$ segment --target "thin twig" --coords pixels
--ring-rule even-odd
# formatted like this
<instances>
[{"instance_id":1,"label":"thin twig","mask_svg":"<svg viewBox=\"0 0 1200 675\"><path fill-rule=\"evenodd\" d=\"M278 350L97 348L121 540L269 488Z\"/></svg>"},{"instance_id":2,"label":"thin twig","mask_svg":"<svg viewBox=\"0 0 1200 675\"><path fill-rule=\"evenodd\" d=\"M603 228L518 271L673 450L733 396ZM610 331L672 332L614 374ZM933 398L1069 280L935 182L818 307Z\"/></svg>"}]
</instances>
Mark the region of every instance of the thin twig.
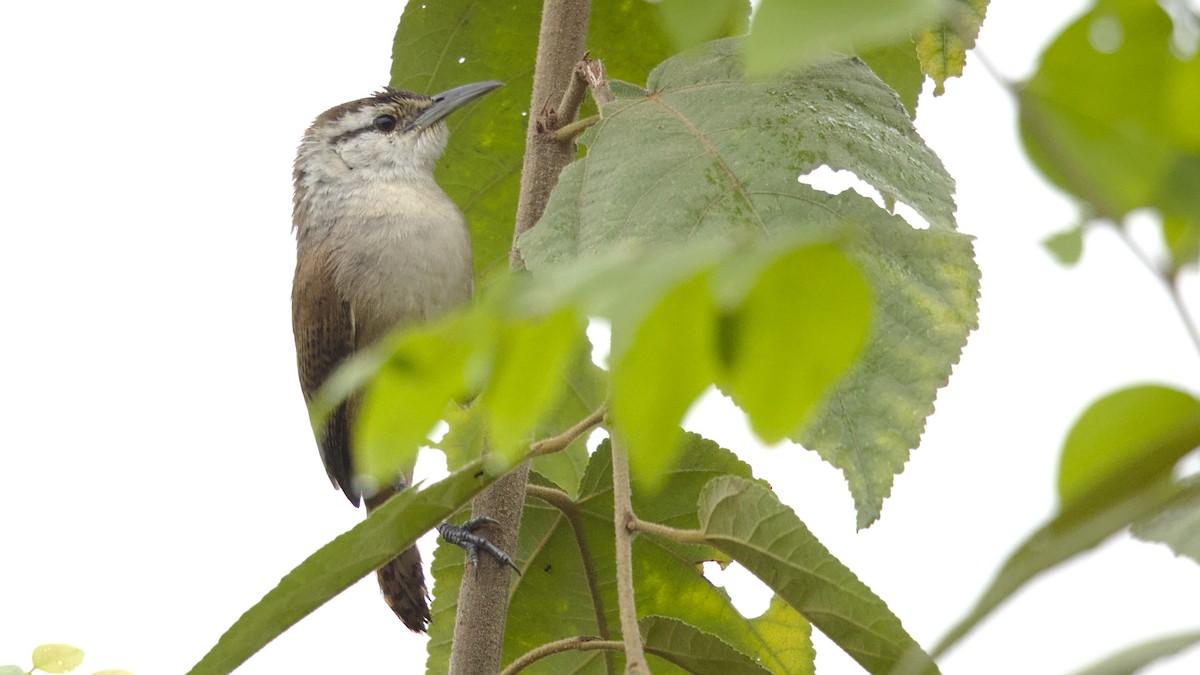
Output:
<instances>
[{"instance_id":1,"label":"thin twig","mask_svg":"<svg viewBox=\"0 0 1200 675\"><path fill-rule=\"evenodd\" d=\"M1132 238L1125 227L1118 225L1114 228L1125 245L1151 274L1162 283L1189 336L1196 348L1200 351L1200 329L1190 314L1183 300L1178 283L1178 275L1174 273L1163 269L1152 260L1149 256Z\"/></svg>"},{"instance_id":2,"label":"thin twig","mask_svg":"<svg viewBox=\"0 0 1200 675\"><path fill-rule=\"evenodd\" d=\"M604 421L607 411L607 406L602 404L600 407L569 429L558 435L540 440L532 444L526 458L531 458L561 451L567 447L576 439Z\"/></svg>"},{"instance_id":3,"label":"thin twig","mask_svg":"<svg viewBox=\"0 0 1200 675\"><path fill-rule=\"evenodd\" d=\"M631 491L627 451L619 436L613 435L611 439L613 472L617 591L620 621L626 659L626 673L640 673L648 675L650 671L646 663L640 633L638 628L632 568L632 533L628 525L635 519L632 508Z\"/></svg>"},{"instance_id":4,"label":"thin twig","mask_svg":"<svg viewBox=\"0 0 1200 675\"><path fill-rule=\"evenodd\" d=\"M567 651L611 650L618 651L622 648L622 643L617 641L609 641L587 636L576 636L541 645L531 650L514 661L499 674L502 675L513 675L537 661L551 655Z\"/></svg>"}]
</instances>

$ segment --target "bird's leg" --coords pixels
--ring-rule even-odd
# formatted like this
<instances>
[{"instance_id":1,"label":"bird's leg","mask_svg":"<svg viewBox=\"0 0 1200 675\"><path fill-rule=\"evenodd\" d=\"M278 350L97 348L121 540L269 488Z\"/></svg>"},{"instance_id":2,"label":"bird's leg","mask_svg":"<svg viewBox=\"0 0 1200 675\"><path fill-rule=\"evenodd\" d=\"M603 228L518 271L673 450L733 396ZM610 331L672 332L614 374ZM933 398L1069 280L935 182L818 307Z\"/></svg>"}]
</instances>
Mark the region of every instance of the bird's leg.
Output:
<instances>
[{"instance_id":1,"label":"bird's leg","mask_svg":"<svg viewBox=\"0 0 1200 675\"><path fill-rule=\"evenodd\" d=\"M520 576L520 571L509 555L502 550L485 537L474 532L487 524L497 524L498 521L488 517L476 517L460 525L455 525L445 522L437 526L437 530L445 541L463 548L466 552L467 564L473 567L477 576L478 570L478 555L481 548L499 562L508 565Z\"/></svg>"}]
</instances>

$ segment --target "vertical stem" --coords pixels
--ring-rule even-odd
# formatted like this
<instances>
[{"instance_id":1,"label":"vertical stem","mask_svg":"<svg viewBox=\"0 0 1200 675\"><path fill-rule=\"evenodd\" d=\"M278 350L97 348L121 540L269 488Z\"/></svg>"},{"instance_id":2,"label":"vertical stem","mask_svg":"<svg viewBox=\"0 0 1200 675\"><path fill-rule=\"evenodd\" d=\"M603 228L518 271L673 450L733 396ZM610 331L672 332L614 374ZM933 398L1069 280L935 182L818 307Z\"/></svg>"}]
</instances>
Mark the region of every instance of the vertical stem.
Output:
<instances>
[{"instance_id":1,"label":"vertical stem","mask_svg":"<svg viewBox=\"0 0 1200 675\"><path fill-rule=\"evenodd\" d=\"M631 524L635 519L632 508L630 481L626 448L618 435L614 433L611 437L613 472L617 591L621 629L626 660L626 673L641 673L646 675L650 672L645 660L637 619L632 568L632 537Z\"/></svg>"},{"instance_id":2,"label":"vertical stem","mask_svg":"<svg viewBox=\"0 0 1200 675\"><path fill-rule=\"evenodd\" d=\"M524 157L510 264L515 269L524 268L524 263L516 244L519 237L537 223L544 211L550 192L563 168L573 160L575 152L574 140L561 141L548 134L546 122L566 92L574 75L574 66L585 54L589 0L545 0L540 31Z\"/></svg>"},{"instance_id":3,"label":"vertical stem","mask_svg":"<svg viewBox=\"0 0 1200 675\"><path fill-rule=\"evenodd\" d=\"M535 224L544 211L549 194L563 168L574 158L574 141L560 141L543 132L543 110L562 97L573 75L574 65L584 56L590 0L545 0L540 30L519 199L510 264L516 270L524 266L516 245L517 238ZM499 672L509 593L509 571L486 557L481 557L478 574L465 574L460 590L449 672L453 675L475 675ZM500 526L490 529L500 547L515 554L528 471L527 462L482 492L473 502L473 515L495 518Z\"/></svg>"}]
</instances>

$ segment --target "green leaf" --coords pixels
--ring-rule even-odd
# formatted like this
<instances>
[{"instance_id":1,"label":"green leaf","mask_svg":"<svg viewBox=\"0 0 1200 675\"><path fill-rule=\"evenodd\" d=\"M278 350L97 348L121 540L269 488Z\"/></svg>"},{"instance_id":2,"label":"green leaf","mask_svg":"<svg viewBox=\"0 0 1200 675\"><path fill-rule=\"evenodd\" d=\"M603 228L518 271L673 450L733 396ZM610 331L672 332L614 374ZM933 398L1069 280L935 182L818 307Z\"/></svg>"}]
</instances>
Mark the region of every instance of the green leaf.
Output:
<instances>
[{"instance_id":1,"label":"green leaf","mask_svg":"<svg viewBox=\"0 0 1200 675\"><path fill-rule=\"evenodd\" d=\"M923 30L917 39L916 48L922 71L933 79L935 84L934 95L939 96L945 92L945 82L952 77L961 77L966 63L966 52L974 48L977 37L985 17L989 0L956 0L948 5L945 19Z\"/></svg>"},{"instance_id":2,"label":"green leaf","mask_svg":"<svg viewBox=\"0 0 1200 675\"><path fill-rule=\"evenodd\" d=\"M388 340L389 358L365 388L353 437L354 463L359 477L371 481L377 486L391 484L399 472L408 475L415 460L418 448L428 443L428 434L444 414L448 403L465 398L468 392L464 371L476 341L476 315L456 315L439 322L399 333Z\"/></svg>"},{"instance_id":3,"label":"green leaf","mask_svg":"<svg viewBox=\"0 0 1200 675\"><path fill-rule=\"evenodd\" d=\"M752 572L870 673L938 673L937 667L902 627L899 620L878 597L820 543L788 507L782 504L770 490L747 480L731 476L712 479L701 496L698 509L701 529L708 541L724 551Z\"/></svg>"},{"instance_id":4,"label":"green leaf","mask_svg":"<svg viewBox=\"0 0 1200 675\"><path fill-rule=\"evenodd\" d=\"M608 251L651 250L655 264L674 264L673 253L709 240L807 236L812 241L837 241L874 290L871 334L858 362L834 387L816 413L807 429L792 435L846 473L864 527L876 518L897 474L918 442L938 388L945 385L977 316L978 271L969 238L954 231L952 182L939 161L917 135L894 94L857 60L838 59L763 81L744 81L736 58L737 40L724 40L667 61L653 72L645 95L617 99L605 107L601 121L583 136L589 153L563 171L540 223L519 242L527 265L539 275L566 268L573 272ZM855 194L827 195L796 180L821 165L850 171L882 192L915 208L932 226L919 231ZM626 293L627 302L637 302L638 294Z\"/></svg>"},{"instance_id":5,"label":"green leaf","mask_svg":"<svg viewBox=\"0 0 1200 675\"><path fill-rule=\"evenodd\" d=\"M748 31L751 8L751 3L745 0L658 0L661 22L678 50L687 49L711 40L744 34Z\"/></svg>"},{"instance_id":6,"label":"green leaf","mask_svg":"<svg viewBox=\"0 0 1200 675\"><path fill-rule=\"evenodd\" d=\"M536 438L548 438L562 433L598 409L606 401L608 394L608 373L592 363L590 353L582 350L577 356L577 360L566 369L562 376L565 382L565 388L552 409L535 427ZM531 468L571 494L576 495L589 458L586 446L587 438L586 434L573 441L565 450L532 459Z\"/></svg>"},{"instance_id":7,"label":"green leaf","mask_svg":"<svg viewBox=\"0 0 1200 675\"><path fill-rule=\"evenodd\" d=\"M870 291L861 274L842 252L831 246L795 247L769 261L744 299L723 317L731 325L727 359L727 393L749 416L752 428L767 443L777 442L794 430L819 402L827 387L853 363L865 340L870 318Z\"/></svg>"},{"instance_id":8,"label":"green leaf","mask_svg":"<svg viewBox=\"0 0 1200 675\"><path fill-rule=\"evenodd\" d=\"M815 671L815 651L811 639L812 625L793 608L778 596L774 595L766 612L750 621L757 637L767 645L766 650L778 656L776 663L780 665L786 664L789 669L787 673L795 675L813 675ZM776 669L776 673L785 672Z\"/></svg>"},{"instance_id":9,"label":"green leaf","mask_svg":"<svg viewBox=\"0 0 1200 675\"><path fill-rule=\"evenodd\" d=\"M394 40L390 85L430 94L470 82L495 79L507 85L447 119L452 133L449 145L435 172L436 180L462 210L471 229L476 273L479 280L506 266L512 239L532 88L532 77L541 13L540 3L499 0L443 0L407 3ZM653 66L669 55L669 42L660 25L657 7L639 0L593 0L588 45L593 57L605 60L609 77L640 82Z\"/></svg>"},{"instance_id":10,"label":"green leaf","mask_svg":"<svg viewBox=\"0 0 1200 675\"><path fill-rule=\"evenodd\" d=\"M1169 216L1200 224L1200 195L1193 187L1200 182L1200 135L1195 130L1195 112L1200 108L1200 60L1194 53L1184 61L1171 47L1172 21L1157 3L1122 0L1099 0L1089 11L1064 30L1044 52L1038 70L1020 93L1020 129L1027 153L1049 180L1088 203L1098 216L1119 220L1135 208L1152 207Z\"/></svg>"},{"instance_id":11,"label":"green leaf","mask_svg":"<svg viewBox=\"0 0 1200 675\"><path fill-rule=\"evenodd\" d=\"M631 338L620 337L625 325L614 324L614 350L610 357L612 372L611 418L614 425L628 445L631 471L641 484L651 489L657 488L664 470L673 465L678 456L680 432L678 425L690 405L715 378L715 309L711 303L707 276L698 276L671 289L636 327L636 334ZM629 346L617 352L616 345L627 341Z\"/></svg>"},{"instance_id":12,"label":"green leaf","mask_svg":"<svg viewBox=\"0 0 1200 675\"><path fill-rule=\"evenodd\" d=\"M739 652L717 637L675 619L657 616L648 616L638 621L647 657L655 657L680 668L683 672L701 675L723 675L727 673L736 673L770 675L768 671L746 655ZM661 671L661 665L648 658L650 667L656 672Z\"/></svg>"},{"instance_id":13,"label":"green leaf","mask_svg":"<svg viewBox=\"0 0 1200 675\"><path fill-rule=\"evenodd\" d=\"M28 675L28 671L20 666L12 665L0 665L0 675Z\"/></svg>"},{"instance_id":14,"label":"green leaf","mask_svg":"<svg viewBox=\"0 0 1200 675\"><path fill-rule=\"evenodd\" d=\"M535 487L527 498L516 558L524 573L512 586L502 663L509 663L532 648L551 640L578 635L596 635L618 640L619 623L615 596L611 457L607 440L592 456L575 499L561 492L556 506L538 497ZM641 536L634 539L635 591L640 615L669 616L713 635L775 673L808 673L812 663L805 622L790 607L772 611L760 620L747 620L735 610L724 591L705 580L697 563L714 558L722 562L728 558L710 547ZM681 528L697 527L695 503L705 483L714 477L731 474L750 477L750 468L730 452L693 434L684 435L682 461L663 477L663 488L653 499L635 493L634 507L641 517ZM462 573L462 552L439 547L433 566L435 582L428 672L444 672L449 656L458 583ZM603 654L572 652L538 661L529 673L606 673ZM533 473L530 484L553 490L554 485Z\"/></svg>"},{"instance_id":15,"label":"green leaf","mask_svg":"<svg viewBox=\"0 0 1200 675\"><path fill-rule=\"evenodd\" d=\"M403 490L376 509L362 522L316 551L288 574L257 603L241 616L221 637L216 644L189 672L193 675L223 674L231 671L288 628L357 581L414 544L417 539L467 503L477 493L493 481L494 477L481 470L482 462L475 462L424 488Z\"/></svg>"},{"instance_id":16,"label":"green leaf","mask_svg":"<svg viewBox=\"0 0 1200 675\"><path fill-rule=\"evenodd\" d=\"M61 644L42 644L33 649L32 660L34 668L49 673L56 674L67 673L78 667L83 662L84 652L80 649L71 645Z\"/></svg>"},{"instance_id":17,"label":"green leaf","mask_svg":"<svg viewBox=\"0 0 1200 675\"><path fill-rule=\"evenodd\" d=\"M1043 245L1061 264L1070 266L1076 264L1081 257L1083 246L1083 227L1078 225L1056 233L1043 241Z\"/></svg>"},{"instance_id":18,"label":"green leaf","mask_svg":"<svg viewBox=\"0 0 1200 675\"><path fill-rule=\"evenodd\" d=\"M1200 631L1190 631L1175 635L1158 638L1133 646L1111 655L1091 666L1074 674L1076 675L1132 675L1147 666L1160 659L1175 655L1200 643Z\"/></svg>"},{"instance_id":19,"label":"green leaf","mask_svg":"<svg viewBox=\"0 0 1200 675\"><path fill-rule=\"evenodd\" d=\"M754 17L750 37L745 46L747 70L756 75L769 75L787 67L802 64L827 51L845 49L851 44L866 47L889 43L928 23L938 16L941 6L940 0L842 0L838 2L826 2L819 0L762 0Z\"/></svg>"},{"instance_id":20,"label":"green leaf","mask_svg":"<svg viewBox=\"0 0 1200 675\"><path fill-rule=\"evenodd\" d=\"M575 355L580 352L585 326L568 306L545 316L506 322L497 333L497 355L492 373L479 400L488 418L493 449L514 461L523 454L534 439L530 436L536 422L559 397L565 384L562 374Z\"/></svg>"},{"instance_id":21,"label":"green leaf","mask_svg":"<svg viewBox=\"0 0 1200 675\"><path fill-rule=\"evenodd\" d=\"M1187 393L1161 386L1140 386L1117 391L1094 402L1074 424L1066 439L1060 461L1058 487L1059 498L1064 507L1086 498L1095 506L1098 499L1114 500L1137 488L1139 482L1150 482L1168 476L1177 461L1200 444L1200 401Z\"/></svg>"},{"instance_id":22,"label":"green leaf","mask_svg":"<svg viewBox=\"0 0 1200 675\"><path fill-rule=\"evenodd\" d=\"M1093 547L1135 522L1200 499L1200 482L1177 484L1170 475L1178 459L1200 444L1200 402L1187 394L1161 387L1143 386L1122 390L1100 399L1086 410L1068 434L1061 462L1059 484L1061 507L1051 520L1029 536L1008 559L972 610L947 633L934 652L943 653L1018 589L1043 572Z\"/></svg>"}]
</instances>

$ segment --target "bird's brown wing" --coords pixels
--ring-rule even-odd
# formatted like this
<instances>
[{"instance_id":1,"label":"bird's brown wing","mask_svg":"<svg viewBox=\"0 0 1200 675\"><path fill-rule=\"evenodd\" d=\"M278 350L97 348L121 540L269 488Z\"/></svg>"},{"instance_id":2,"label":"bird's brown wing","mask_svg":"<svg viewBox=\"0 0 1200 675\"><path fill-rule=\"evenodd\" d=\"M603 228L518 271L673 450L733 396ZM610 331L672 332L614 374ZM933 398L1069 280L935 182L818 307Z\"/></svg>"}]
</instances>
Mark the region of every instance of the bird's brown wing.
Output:
<instances>
[{"instance_id":1,"label":"bird's brown wing","mask_svg":"<svg viewBox=\"0 0 1200 675\"><path fill-rule=\"evenodd\" d=\"M322 243L298 256L292 296L293 325L300 382L306 402L310 403L320 387L337 366L354 351L354 323L349 303L341 298L334 287L327 243ZM353 472L350 445L350 414L344 402L326 420L323 434L318 443L321 456L330 479L356 507L361 497L352 485Z\"/></svg>"}]
</instances>

